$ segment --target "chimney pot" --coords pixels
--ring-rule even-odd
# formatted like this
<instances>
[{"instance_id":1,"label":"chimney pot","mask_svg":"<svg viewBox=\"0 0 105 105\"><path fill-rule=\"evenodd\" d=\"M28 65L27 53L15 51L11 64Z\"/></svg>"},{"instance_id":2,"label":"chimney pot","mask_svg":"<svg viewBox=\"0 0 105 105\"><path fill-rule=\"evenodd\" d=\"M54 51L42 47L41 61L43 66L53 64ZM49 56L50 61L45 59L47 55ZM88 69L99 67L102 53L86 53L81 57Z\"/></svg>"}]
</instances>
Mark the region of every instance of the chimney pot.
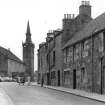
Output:
<instances>
[{"instance_id":1,"label":"chimney pot","mask_svg":"<svg viewBox=\"0 0 105 105\"><path fill-rule=\"evenodd\" d=\"M66 14L64 14L64 19L66 19Z\"/></svg>"},{"instance_id":2,"label":"chimney pot","mask_svg":"<svg viewBox=\"0 0 105 105\"><path fill-rule=\"evenodd\" d=\"M90 2L88 1L82 1L82 3L81 1L82 5L80 5L79 10L79 14L83 14L87 15L91 17L91 9Z\"/></svg>"}]
</instances>

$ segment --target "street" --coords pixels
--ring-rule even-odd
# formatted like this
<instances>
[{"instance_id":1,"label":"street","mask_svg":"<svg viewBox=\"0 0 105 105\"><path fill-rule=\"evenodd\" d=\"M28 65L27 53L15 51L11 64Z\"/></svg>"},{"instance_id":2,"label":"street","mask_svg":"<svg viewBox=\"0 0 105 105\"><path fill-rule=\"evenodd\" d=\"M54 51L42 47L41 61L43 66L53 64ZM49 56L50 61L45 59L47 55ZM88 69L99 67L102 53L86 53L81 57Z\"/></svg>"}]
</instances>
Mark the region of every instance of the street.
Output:
<instances>
[{"instance_id":1,"label":"street","mask_svg":"<svg viewBox=\"0 0 105 105\"><path fill-rule=\"evenodd\" d=\"M30 86L24 85L26 86L20 85L16 84L18 83L12 82L0 82L0 88L4 88L3 89L10 98L15 105L105 105L105 103L97 102L99 101L92 100L85 98L81 97L66 93L50 89L42 87L36 86Z\"/></svg>"}]
</instances>

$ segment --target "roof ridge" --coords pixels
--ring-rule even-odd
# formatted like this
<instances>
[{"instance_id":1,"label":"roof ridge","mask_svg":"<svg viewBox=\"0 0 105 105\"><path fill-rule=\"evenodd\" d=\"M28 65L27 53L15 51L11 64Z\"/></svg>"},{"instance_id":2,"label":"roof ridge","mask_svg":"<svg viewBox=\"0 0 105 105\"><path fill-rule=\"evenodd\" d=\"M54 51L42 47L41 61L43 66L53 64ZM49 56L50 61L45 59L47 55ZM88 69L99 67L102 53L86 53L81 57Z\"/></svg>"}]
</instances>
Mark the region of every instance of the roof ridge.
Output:
<instances>
[{"instance_id":1,"label":"roof ridge","mask_svg":"<svg viewBox=\"0 0 105 105\"><path fill-rule=\"evenodd\" d=\"M11 51L1 46L0 47L0 52L4 55L8 57L8 58L19 62L24 62L19 58Z\"/></svg>"}]
</instances>

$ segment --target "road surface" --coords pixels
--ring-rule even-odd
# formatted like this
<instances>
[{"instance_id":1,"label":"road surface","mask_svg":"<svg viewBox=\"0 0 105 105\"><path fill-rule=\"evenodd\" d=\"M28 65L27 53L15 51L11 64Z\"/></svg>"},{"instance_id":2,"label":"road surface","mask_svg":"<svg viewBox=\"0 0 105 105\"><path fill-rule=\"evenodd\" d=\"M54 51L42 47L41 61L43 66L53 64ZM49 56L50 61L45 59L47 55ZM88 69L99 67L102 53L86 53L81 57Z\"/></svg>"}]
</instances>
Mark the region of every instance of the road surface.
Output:
<instances>
[{"instance_id":1,"label":"road surface","mask_svg":"<svg viewBox=\"0 0 105 105\"><path fill-rule=\"evenodd\" d=\"M105 105L105 103L97 102L99 101L92 100L85 98L77 96L71 94L58 91L42 87L36 86L30 86L24 85L26 86L18 85L17 83L13 82L0 82L0 87L4 89L6 93L10 98L15 105Z\"/></svg>"}]
</instances>

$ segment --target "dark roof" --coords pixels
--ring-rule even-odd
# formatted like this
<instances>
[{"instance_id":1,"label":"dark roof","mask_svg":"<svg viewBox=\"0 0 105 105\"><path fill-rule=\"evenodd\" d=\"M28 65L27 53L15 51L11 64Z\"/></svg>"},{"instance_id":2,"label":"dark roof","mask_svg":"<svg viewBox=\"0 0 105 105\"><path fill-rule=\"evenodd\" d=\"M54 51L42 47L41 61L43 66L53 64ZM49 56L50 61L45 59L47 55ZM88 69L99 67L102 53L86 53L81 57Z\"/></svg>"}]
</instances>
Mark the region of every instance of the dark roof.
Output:
<instances>
[{"instance_id":1,"label":"dark roof","mask_svg":"<svg viewBox=\"0 0 105 105\"><path fill-rule=\"evenodd\" d=\"M21 63L23 62L15 55L9 50L6 49L0 46L0 53L1 53L6 56L9 58L7 59L11 59Z\"/></svg>"},{"instance_id":2,"label":"dark roof","mask_svg":"<svg viewBox=\"0 0 105 105\"><path fill-rule=\"evenodd\" d=\"M49 34L53 34L55 36L52 37L47 37L46 40L48 38L49 40L48 39L49 42L53 40L53 38L58 37L56 36L62 35L60 34L64 31L63 30L57 29L58 30L54 30L53 33L47 33Z\"/></svg>"},{"instance_id":3,"label":"dark roof","mask_svg":"<svg viewBox=\"0 0 105 105\"><path fill-rule=\"evenodd\" d=\"M53 37L57 37L59 34L60 36L63 31L63 30L58 29L60 30L56 30L54 31L55 33L54 32L55 36Z\"/></svg>"},{"instance_id":4,"label":"dark roof","mask_svg":"<svg viewBox=\"0 0 105 105\"><path fill-rule=\"evenodd\" d=\"M103 14L99 16L95 19L90 21L83 29L75 34L63 47L63 50L66 46L67 47L79 41L84 39L84 38L88 37L101 30L105 29L105 13L103 13Z\"/></svg>"}]
</instances>

